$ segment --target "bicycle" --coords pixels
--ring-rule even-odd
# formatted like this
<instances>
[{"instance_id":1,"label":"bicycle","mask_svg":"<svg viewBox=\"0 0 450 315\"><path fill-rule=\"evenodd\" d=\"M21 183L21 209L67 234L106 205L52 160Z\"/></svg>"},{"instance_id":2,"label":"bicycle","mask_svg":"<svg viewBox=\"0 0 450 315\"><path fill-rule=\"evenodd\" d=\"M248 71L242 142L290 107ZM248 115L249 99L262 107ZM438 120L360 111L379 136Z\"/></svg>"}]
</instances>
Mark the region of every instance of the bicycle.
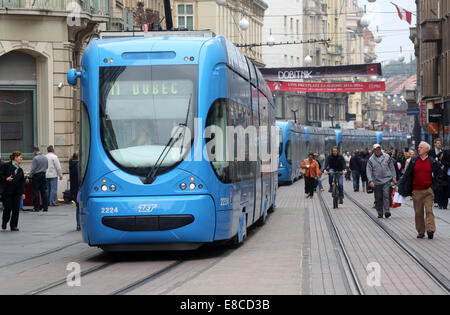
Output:
<instances>
[{"instance_id":1,"label":"bicycle","mask_svg":"<svg viewBox=\"0 0 450 315\"><path fill-rule=\"evenodd\" d=\"M339 176L343 174L343 172L333 172L332 175L333 175L333 179L332 183L331 192L333 200L333 209L337 209L338 208L339 200Z\"/></svg>"}]
</instances>

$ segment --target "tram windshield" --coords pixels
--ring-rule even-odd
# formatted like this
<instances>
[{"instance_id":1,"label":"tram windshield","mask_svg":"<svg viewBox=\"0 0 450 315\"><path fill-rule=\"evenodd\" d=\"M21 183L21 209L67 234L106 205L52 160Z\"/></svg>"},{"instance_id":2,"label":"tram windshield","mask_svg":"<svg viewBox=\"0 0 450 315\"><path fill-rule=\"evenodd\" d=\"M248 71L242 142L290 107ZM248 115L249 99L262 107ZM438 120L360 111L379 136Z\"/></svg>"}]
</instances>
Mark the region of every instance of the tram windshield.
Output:
<instances>
[{"instance_id":1,"label":"tram windshield","mask_svg":"<svg viewBox=\"0 0 450 315\"><path fill-rule=\"evenodd\" d=\"M134 175L145 176L156 163L173 135L182 129L183 137L179 137L179 143L171 146L170 151L161 163L158 173L166 172L177 165L188 152L193 140L193 128L196 106L196 91L197 65L175 65L173 66L136 66L104 67L100 68L100 122L101 136L104 148L114 163L127 172Z\"/></svg>"}]
</instances>

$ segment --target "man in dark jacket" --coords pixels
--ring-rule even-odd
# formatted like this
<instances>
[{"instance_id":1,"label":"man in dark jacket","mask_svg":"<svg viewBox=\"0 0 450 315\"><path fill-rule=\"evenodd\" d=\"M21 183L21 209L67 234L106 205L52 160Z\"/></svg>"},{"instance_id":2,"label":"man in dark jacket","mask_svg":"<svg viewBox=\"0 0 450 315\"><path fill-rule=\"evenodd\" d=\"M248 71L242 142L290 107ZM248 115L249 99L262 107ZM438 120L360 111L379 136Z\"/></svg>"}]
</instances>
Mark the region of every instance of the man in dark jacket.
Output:
<instances>
[{"instance_id":1,"label":"man in dark jacket","mask_svg":"<svg viewBox=\"0 0 450 315\"><path fill-rule=\"evenodd\" d=\"M412 196L414 205L416 229L418 233L417 238L423 238L426 230L429 239L433 239L434 235L436 231L435 218L433 213L434 191L438 186L442 184L442 171L437 161L427 155L431 148L429 144L425 142L421 142L418 149L419 156L412 159L399 184L398 190L399 194L405 197ZM426 210L426 223L424 219L424 207Z\"/></svg>"},{"instance_id":2,"label":"man in dark jacket","mask_svg":"<svg viewBox=\"0 0 450 315\"><path fill-rule=\"evenodd\" d=\"M3 163L0 159L0 202L2 205L2 206L4 205L4 201L3 197L6 186L6 184L2 179L5 171L5 167L6 163Z\"/></svg>"},{"instance_id":3,"label":"man in dark jacket","mask_svg":"<svg viewBox=\"0 0 450 315\"><path fill-rule=\"evenodd\" d=\"M359 151L355 151L354 155L353 156L350 161L350 169L352 174L353 180L353 187L355 192L359 191L360 182L361 170L361 166L362 162L361 160Z\"/></svg>"},{"instance_id":4,"label":"man in dark jacket","mask_svg":"<svg viewBox=\"0 0 450 315\"><path fill-rule=\"evenodd\" d=\"M441 162L443 166L444 164L444 175L446 175L447 181L448 192L448 196L450 196L450 149L444 151L442 160Z\"/></svg>"},{"instance_id":5,"label":"man in dark jacket","mask_svg":"<svg viewBox=\"0 0 450 315\"><path fill-rule=\"evenodd\" d=\"M339 154L339 147L333 147L331 155L326 159L324 167L324 174L327 175L330 173L329 180L330 188L329 192L332 192L333 176L334 172L343 172L344 176L347 173L345 160L343 156ZM343 175L338 176L339 190L339 203L343 205L344 194L343 179Z\"/></svg>"}]
</instances>

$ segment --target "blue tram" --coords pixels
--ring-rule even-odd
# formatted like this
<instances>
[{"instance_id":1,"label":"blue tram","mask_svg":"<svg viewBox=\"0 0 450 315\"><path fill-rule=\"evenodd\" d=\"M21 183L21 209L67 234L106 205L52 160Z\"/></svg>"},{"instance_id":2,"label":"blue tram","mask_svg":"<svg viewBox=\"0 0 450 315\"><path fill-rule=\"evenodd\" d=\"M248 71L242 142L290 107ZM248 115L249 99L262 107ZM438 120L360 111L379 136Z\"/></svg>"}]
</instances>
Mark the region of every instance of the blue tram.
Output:
<instances>
[{"instance_id":1,"label":"blue tram","mask_svg":"<svg viewBox=\"0 0 450 315\"><path fill-rule=\"evenodd\" d=\"M81 76L81 119L80 176L82 180L80 205L83 238L86 243L107 250L195 249L205 243L223 240L232 240L238 244L245 240L248 227L258 222L264 224L269 210L274 207L278 182L277 172L278 152L271 150L275 128L274 105L271 92L258 69L229 41L223 37L168 37L120 38L91 41L83 56L81 73L72 68L68 74L68 80L73 86ZM236 131L229 133L228 126L246 128L255 126L257 140L246 134L244 144L236 145ZM244 160L237 159L237 151L243 147ZM248 158L255 149L259 153L254 161Z\"/></svg>"},{"instance_id":2,"label":"blue tram","mask_svg":"<svg viewBox=\"0 0 450 315\"><path fill-rule=\"evenodd\" d=\"M400 133L378 132L366 130L343 130L327 128L311 127L306 127L295 123L291 121L277 121L277 125L280 129L280 139L279 151L280 157L279 170L278 175L280 183L286 183L291 184L300 176L299 171L301 163L307 156L309 152L319 153L319 160L322 164L327 156L331 153L331 149L335 146L339 147L341 152L352 152L363 149L371 149L374 143L382 144L385 149L393 149L401 150L408 146L408 140L406 136Z\"/></svg>"}]
</instances>

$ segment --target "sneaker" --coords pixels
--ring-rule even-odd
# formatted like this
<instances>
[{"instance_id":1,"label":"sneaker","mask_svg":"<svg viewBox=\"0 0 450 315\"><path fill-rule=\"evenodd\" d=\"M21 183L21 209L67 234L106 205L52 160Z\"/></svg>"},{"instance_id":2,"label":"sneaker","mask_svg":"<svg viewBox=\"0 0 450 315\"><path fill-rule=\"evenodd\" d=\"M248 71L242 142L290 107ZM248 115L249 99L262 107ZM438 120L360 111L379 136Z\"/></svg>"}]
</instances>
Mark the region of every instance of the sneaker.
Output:
<instances>
[{"instance_id":1,"label":"sneaker","mask_svg":"<svg viewBox=\"0 0 450 315\"><path fill-rule=\"evenodd\" d=\"M379 219L383 218L383 216L384 215L380 214L378 216Z\"/></svg>"},{"instance_id":2,"label":"sneaker","mask_svg":"<svg viewBox=\"0 0 450 315\"><path fill-rule=\"evenodd\" d=\"M428 239L433 239L434 235L434 232L432 231L427 231Z\"/></svg>"},{"instance_id":3,"label":"sneaker","mask_svg":"<svg viewBox=\"0 0 450 315\"><path fill-rule=\"evenodd\" d=\"M417 237L419 239L423 239L425 235L426 234L418 234Z\"/></svg>"},{"instance_id":4,"label":"sneaker","mask_svg":"<svg viewBox=\"0 0 450 315\"><path fill-rule=\"evenodd\" d=\"M343 204L343 199L341 197L339 200L339 204Z\"/></svg>"},{"instance_id":5,"label":"sneaker","mask_svg":"<svg viewBox=\"0 0 450 315\"><path fill-rule=\"evenodd\" d=\"M387 218L391 217L391 213L385 213L385 218Z\"/></svg>"},{"instance_id":6,"label":"sneaker","mask_svg":"<svg viewBox=\"0 0 450 315\"><path fill-rule=\"evenodd\" d=\"M6 230L7 226L7 224L5 223L2 224L2 229L5 230Z\"/></svg>"},{"instance_id":7,"label":"sneaker","mask_svg":"<svg viewBox=\"0 0 450 315\"><path fill-rule=\"evenodd\" d=\"M16 232L14 231L19 231L19 229L17 228L11 228L11 231Z\"/></svg>"},{"instance_id":8,"label":"sneaker","mask_svg":"<svg viewBox=\"0 0 450 315\"><path fill-rule=\"evenodd\" d=\"M79 226L75 229L78 231L82 230L81 229L81 227Z\"/></svg>"}]
</instances>

